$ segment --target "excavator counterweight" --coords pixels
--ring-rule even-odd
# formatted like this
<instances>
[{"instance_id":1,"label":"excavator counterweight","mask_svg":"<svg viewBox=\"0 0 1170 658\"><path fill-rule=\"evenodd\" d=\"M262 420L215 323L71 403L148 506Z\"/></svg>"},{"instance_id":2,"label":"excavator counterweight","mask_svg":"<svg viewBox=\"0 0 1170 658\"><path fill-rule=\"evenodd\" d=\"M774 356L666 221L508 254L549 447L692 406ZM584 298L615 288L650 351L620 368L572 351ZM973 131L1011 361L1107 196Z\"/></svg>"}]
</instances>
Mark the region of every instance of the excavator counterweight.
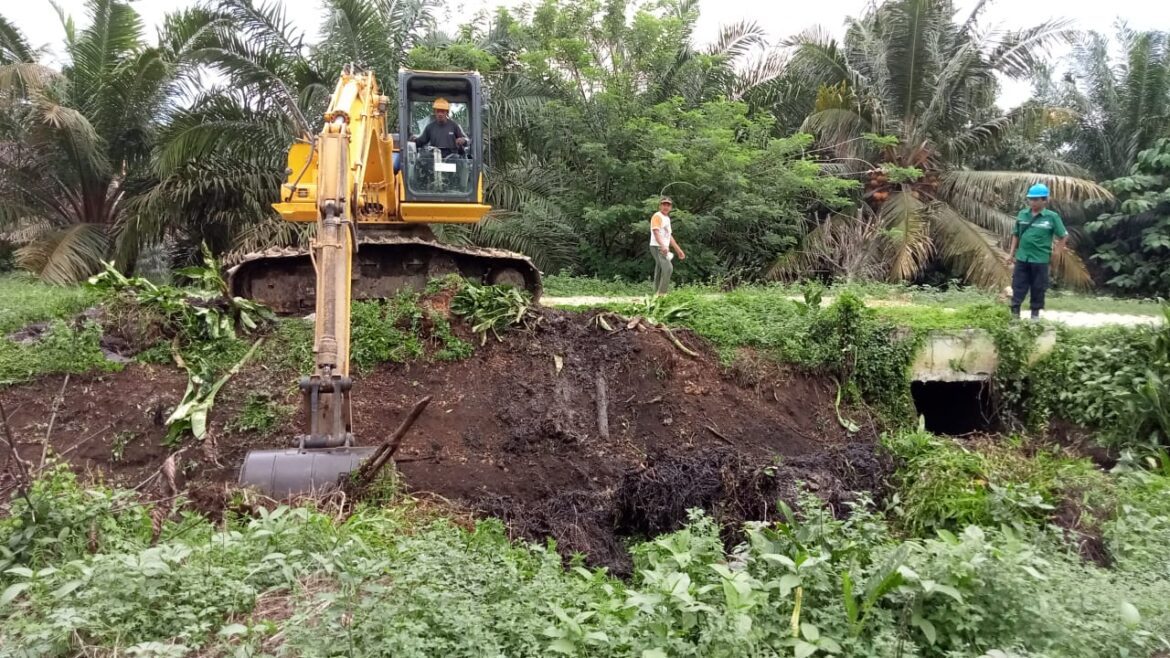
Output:
<instances>
[{"instance_id":1,"label":"excavator counterweight","mask_svg":"<svg viewBox=\"0 0 1170 658\"><path fill-rule=\"evenodd\" d=\"M422 291L430 279L456 274L481 283L514 285L540 297L541 273L527 256L507 251L448 244L435 240L429 223L476 224L492 209L484 201L483 127L486 102L478 73L400 71L397 90L398 138L387 130L389 97L381 95L373 73L342 72L317 135L307 135L289 148L287 178L275 207L285 221L316 224L309 248L283 247L225 258L231 294L266 304L281 315L314 315L314 372L300 381L306 429L288 449L249 452L239 474L239 482L280 498L330 487L368 458L374 448L357 446L353 430L349 365L351 306L354 300L389 299L406 290Z\"/></svg>"}]
</instances>

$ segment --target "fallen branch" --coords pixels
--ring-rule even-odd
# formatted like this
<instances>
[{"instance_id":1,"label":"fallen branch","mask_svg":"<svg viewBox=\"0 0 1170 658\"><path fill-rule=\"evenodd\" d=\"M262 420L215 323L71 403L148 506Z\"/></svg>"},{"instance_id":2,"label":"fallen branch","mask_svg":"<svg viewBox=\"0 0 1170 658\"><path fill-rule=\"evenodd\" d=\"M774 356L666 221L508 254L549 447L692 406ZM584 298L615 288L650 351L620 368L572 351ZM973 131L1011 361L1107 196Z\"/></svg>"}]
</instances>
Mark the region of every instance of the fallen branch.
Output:
<instances>
[{"instance_id":1,"label":"fallen branch","mask_svg":"<svg viewBox=\"0 0 1170 658\"><path fill-rule=\"evenodd\" d=\"M729 445L734 445L730 439L726 436L710 425L705 425L705 428L711 432L715 436L723 441Z\"/></svg>"},{"instance_id":2,"label":"fallen branch","mask_svg":"<svg viewBox=\"0 0 1170 658\"><path fill-rule=\"evenodd\" d=\"M363 489L371 483L385 465L393 456L400 446L405 435L430 402L432 397L428 395L417 402L408 415L393 433L358 470L352 490L357 491Z\"/></svg>"},{"instance_id":3,"label":"fallen branch","mask_svg":"<svg viewBox=\"0 0 1170 658\"><path fill-rule=\"evenodd\" d=\"M665 333L672 343L681 351L694 358L698 358L700 355L683 345L680 340L676 337L670 329L664 326L660 326L661 330Z\"/></svg>"},{"instance_id":4,"label":"fallen branch","mask_svg":"<svg viewBox=\"0 0 1170 658\"><path fill-rule=\"evenodd\" d=\"M596 380L596 393L597 421L600 438L608 440L610 438L608 418L607 392L605 379L603 374L598 373Z\"/></svg>"}]
</instances>

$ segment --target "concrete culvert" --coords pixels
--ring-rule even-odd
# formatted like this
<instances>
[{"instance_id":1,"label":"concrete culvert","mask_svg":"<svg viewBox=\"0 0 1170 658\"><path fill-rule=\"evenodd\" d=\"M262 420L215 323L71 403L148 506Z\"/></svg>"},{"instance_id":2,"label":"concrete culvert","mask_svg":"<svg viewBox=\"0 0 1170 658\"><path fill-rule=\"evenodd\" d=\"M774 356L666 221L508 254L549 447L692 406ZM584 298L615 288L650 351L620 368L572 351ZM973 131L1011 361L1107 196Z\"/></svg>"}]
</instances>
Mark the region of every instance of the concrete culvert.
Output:
<instances>
[{"instance_id":1,"label":"concrete culvert","mask_svg":"<svg viewBox=\"0 0 1170 658\"><path fill-rule=\"evenodd\" d=\"M930 381L926 382L916 381L911 384L911 392L917 413L924 417L926 429L932 433L956 436L970 433L995 431L999 424L992 404L990 386L987 382L977 381Z\"/></svg>"}]
</instances>

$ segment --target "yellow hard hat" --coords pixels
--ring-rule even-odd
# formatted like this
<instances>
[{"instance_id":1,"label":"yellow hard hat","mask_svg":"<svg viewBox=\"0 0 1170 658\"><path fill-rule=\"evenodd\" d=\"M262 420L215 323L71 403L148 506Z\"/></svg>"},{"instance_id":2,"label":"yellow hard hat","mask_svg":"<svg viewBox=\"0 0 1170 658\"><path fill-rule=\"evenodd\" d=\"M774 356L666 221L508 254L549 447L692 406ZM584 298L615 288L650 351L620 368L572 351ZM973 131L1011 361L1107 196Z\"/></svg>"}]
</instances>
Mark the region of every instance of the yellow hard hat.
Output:
<instances>
[{"instance_id":1,"label":"yellow hard hat","mask_svg":"<svg viewBox=\"0 0 1170 658\"><path fill-rule=\"evenodd\" d=\"M450 111L450 105L448 101L444 98L439 97L435 100L433 104L433 109L437 110L441 110Z\"/></svg>"}]
</instances>

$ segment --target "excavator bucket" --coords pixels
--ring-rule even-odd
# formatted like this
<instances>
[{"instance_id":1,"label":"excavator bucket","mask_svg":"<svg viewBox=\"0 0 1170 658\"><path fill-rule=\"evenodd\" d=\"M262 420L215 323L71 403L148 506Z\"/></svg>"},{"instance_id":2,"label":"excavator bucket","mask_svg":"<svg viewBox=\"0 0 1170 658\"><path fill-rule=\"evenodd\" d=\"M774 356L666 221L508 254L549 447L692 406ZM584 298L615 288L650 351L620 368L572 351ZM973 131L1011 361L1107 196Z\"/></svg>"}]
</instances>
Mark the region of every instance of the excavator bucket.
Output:
<instances>
[{"instance_id":1,"label":"excavator bucket","mask_svg":"<svg viewBox=\"0 0 1170 658\"><path fill-rule=\"evenodd\" d=\"M309 449L294 448L252 451L247 454L239 475L239 483L244 486L251 486L268 496L279 500L298 495L310 495L336 486L351 472L357 470L361 463L375 452L376 446Z\"/></svg>"}]
</instances>

